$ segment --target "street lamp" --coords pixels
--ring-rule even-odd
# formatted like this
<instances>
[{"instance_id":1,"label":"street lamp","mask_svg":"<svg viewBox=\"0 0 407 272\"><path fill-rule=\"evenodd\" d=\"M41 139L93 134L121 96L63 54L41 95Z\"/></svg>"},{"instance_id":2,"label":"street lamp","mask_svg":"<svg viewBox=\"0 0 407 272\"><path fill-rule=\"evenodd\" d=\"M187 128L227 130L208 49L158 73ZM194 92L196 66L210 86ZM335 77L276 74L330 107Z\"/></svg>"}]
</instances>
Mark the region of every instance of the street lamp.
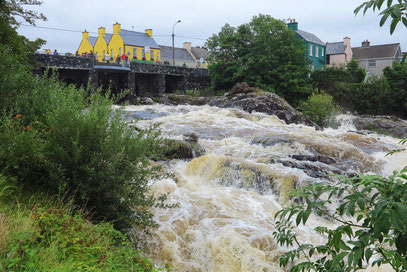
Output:
<instances>
[{"instance_id":1,"label":"street lamp","mask_svg":"<svg viewBox=\"0 0 407 272\"><path fill-rule=\"evenodd\" d=\"M173 25L172 30L172 47L173 51L172 49L173 53L173 64L175 67L175 55L174 40L174 35L175 37L174 33L174 29L175 25L181 22L181 20L179 20Z\"/></svg>"}]
</instances>

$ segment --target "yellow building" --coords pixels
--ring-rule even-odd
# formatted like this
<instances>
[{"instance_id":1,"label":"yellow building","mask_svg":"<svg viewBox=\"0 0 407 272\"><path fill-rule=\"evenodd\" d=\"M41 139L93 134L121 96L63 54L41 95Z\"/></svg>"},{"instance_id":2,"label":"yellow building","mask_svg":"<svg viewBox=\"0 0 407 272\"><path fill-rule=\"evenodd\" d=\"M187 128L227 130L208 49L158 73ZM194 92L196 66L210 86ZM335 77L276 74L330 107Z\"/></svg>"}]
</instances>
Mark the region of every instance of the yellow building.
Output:
<instances>
[{"instance_id":1,"label":"yellow building","mask_svg":"<svg viewBox=\"0 0 407 272\"><path fill-rule=\"evenodd\" d=\"M98 36L94 46L94 50L96 59L100 62L104 61L106 55L109 54L108 49L108 45L113 35L111 34L106 34L106 30L103 26L98 29ZM113 56L109 55L109 59Z\"/></svg>"},{"instance_id":2,"label":"yellow building","mask_svg":"<svg viewBox=\"0 0 407 272\"><path fill-rule=\"evenodd\" d=\"M94 52L94 46L96 42L97 38L98 37L89 36L89 32L86 31L82 32L82 40L77 51L78 51L79 54L87 53L91 53L89 52L92 51Z\"/></svg>"},{"instance_id":3,"label":"yellow building","mask_svg":"<svg viewBox=\"0 0 407 272\"><path fill-rule=\"evenodd\" d=\"M130 60L134 59L143 60L143 59L156 61L161 59L161 54L159 45L155 41L152 36L152 29L146 29L145 32L140 32L121 29L121 25L118 23L113 24L113 34L107 34L105 27L100 27L98 30L98 37L91 37L86 30L82 34L82 41L77 52L81 53L93 51L98 61L104 61L107 56L108 56L110 60L115 60L117 56L121 56L123 53L127 55Z\"/></svg>"}]
</instances>

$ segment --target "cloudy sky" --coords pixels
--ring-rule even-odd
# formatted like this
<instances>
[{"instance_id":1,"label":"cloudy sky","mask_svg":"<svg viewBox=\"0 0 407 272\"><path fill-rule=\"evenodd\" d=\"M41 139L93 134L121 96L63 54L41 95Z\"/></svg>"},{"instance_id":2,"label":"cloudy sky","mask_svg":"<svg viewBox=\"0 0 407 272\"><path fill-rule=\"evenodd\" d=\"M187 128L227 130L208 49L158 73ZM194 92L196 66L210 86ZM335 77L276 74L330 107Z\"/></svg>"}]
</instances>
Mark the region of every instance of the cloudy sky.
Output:
<instances>
[{"instance_id":1,"label":"cloudy sky","mask_svg":"<svg viewBox=\"0 0 407 272\"><path fill-rule=\"evenodd\" d=\"M407 28L400 24L393 35L389 35L389 25L380 28L378 13L369 12L365 16L361 14L355 17L353 10L365 0L293 0L289 1L267 0L152 0L146 1L130 0L43 0L43 5L32 9L40 11L49 19L45 22L38 21L36 26L45 28L37 28L23 25L19 29L20 33L31 39L40 38L44 39L48 42L43 48L56 49L60 52L76 52L81 40L81 33L85 28L95 37L98 27L102 26L106 27L107 32L112 32L112 25L116 22L121 23L123 29L142 31L148 28L152 28L154 37L159 45L171 45L172 26L176 21L181 20L175 27L176 45L181 47L183 42L190 41L194 45L203 45L208 37L218 32L225 23L235 26L249 22L253 16L260 13L268 14L277 19L295 18L299 25L299 29L316 34L323 42L333 42L340 41L346 36L350 37L352 46L357 48L363 40L368 39L372 45L390 43L401 43L402 51L407 51ZM71 31L54 30L46 28L56 28Z\"/></svg>"}]
</instances>

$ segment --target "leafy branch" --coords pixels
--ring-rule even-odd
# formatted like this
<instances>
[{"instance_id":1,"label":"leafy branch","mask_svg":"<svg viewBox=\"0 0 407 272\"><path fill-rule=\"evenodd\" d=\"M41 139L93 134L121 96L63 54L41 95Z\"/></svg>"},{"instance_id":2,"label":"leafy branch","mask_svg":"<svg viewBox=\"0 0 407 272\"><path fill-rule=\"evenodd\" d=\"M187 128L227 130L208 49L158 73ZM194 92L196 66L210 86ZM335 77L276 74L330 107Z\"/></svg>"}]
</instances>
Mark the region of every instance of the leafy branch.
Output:
<instances>
[{"instance_id":1,"label":"leafy branch","mask_svg":"<svg viewBox=\"0 0 407 272\"><path fill-rule=\"evenodd\" d=\"M280 265L286 267L290 261L294 263L290 271L355 271L365 268L368 264L375 265L389 264L397 271L405 271L407 267L407 170L405 169L386 178L376 175L362 175L351 178L340 177L341 181L338 185L314 184L299 188L292 193L294 200L301 203L280 210L275 216L278 220L276 224L276 230L273 235L279 244L293 247L294 243L296 248L284 254L280 259ZM312 212L319 217L340 223L337 227L332 229L322 226L315 227L315 231L327 237L326 243L319 245L301 244L297 238L294 225L306 224ZM295 264L295 260L306 260ZM336 207L328 209L332 204Z\"/></svg>"}]
</instances>

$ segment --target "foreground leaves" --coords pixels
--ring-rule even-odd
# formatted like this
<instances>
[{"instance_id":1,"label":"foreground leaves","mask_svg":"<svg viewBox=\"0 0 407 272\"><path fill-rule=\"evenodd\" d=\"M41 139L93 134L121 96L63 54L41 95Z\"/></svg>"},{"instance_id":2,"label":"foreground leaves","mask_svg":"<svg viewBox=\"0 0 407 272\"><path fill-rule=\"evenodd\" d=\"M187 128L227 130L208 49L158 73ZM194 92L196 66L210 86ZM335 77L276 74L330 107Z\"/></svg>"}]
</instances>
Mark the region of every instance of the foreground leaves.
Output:
<instances>
[{"instance_id":1,"label":"foreground leaves","mask_svg":"<svg viewBox=\"0 0 407 272\"><path fill-rule=\"evenodd\" d=\"M274 236L280 245L292 246L297 248L284 254L279 261L281 266L291 266L291 271L355 271L366 268L368 264L374 265L390 264L395 271L406 271L407 266L407 168L386 178L376 175L362 175L351 178L342 178L340 185L314 184L299 188L292 195L299 203L286 208L276 214L277 221ZM326 243L318 245L302 244L297 239L296 226L306 223L311 213L312 213L339 226L332 229L321 226L315 228L316 232L327 237Z\"/></svg>"}]
</instances>

